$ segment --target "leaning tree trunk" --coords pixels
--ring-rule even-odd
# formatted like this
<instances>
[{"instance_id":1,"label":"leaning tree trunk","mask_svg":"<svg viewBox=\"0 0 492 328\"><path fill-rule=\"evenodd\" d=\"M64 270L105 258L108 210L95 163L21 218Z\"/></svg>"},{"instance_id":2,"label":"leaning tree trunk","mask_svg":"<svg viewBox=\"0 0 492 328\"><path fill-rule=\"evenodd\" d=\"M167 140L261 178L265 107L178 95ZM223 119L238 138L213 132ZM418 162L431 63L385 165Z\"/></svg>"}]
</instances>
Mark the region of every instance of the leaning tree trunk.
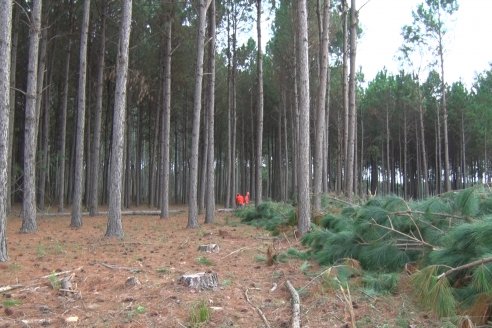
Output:
<instances>
[{"instance_id":1,"label":"leaning tree trunk","mask_svg":"<svg viewBox=\"0 0 492 328\"><path fill-rule=\"evenodd\" d=\"M194 105L193 110L192 137L190 164L190 171L188 207L189 207L188 220L187 228L194 228L198 227L197 212L198 208L197 203L197 191L198 169L199 138L201 103L202 93L203 71L204 54L205 32L207 4L208 0L200 0L199 9L197 39L197 49L195 73Z\"/></svg>"},{"instance_id":2,"label":"leaning tree trunk","mask_svg":"<svg viewBox=\"0 0 492 328\"><path fill-rule=\"evenodd\" d=\"M314 209L317 213L321 211L321 200L323 177L322 178L323 168L323 143L325 131L326 89L327 91L329 42L330 9L330 0L325 0L323 11L323 24L319 27L322 31L322 36L320 48L320 70L319 75L316 124L315 156L314 163Z\"/></svg>"},{"instance_id":3,"label":"leaning tree trunk","mask_svg":"<svg viewBox=\"0 0 492 328\"><path fill-rule=\"evenodd\" d=\"M103 12L101 18L101 26L100 41L99 56L97 64L96 91L96 99L93 138L91 161L90 165L91 165L90 187L89 194L89 215L94 217L97 213L98 205L99 168L100 156L101 130L102 111L103 101L104 78L105 56L106 32L106 3L103 1Z\"/></svg>"},{"instance_id":4,"label":"leaning tree trunk","mask_svg":"<svg viewBox=\"0 0 492 328\"><path fill-rule=\"evenodd\" d=\"M86 87L87 65L87 48L90 6L90 0L84 0L83 17L81 32L79 66L78 96L77 113L76 138L74 186L74 191L72 204L71 227L74 228L80 228L82 225L82 216L81 211L83 187L83 172L84 150L84 137L86 102Z\"/></svg>"},{"instance_id":5,"label":"leaning tree trunk","mask_svg":"<svg viewBox=\"0 0 492 328\"><path fill-rule=\"evenodd\" d=\"M163 93L162 125L161 128L161 165L162 185L160 189L161 195L161 209L160 218L169 218L169 181L170 143L170 122L171 100L171 68L172 34L172 23L170 15L166 21L164 27L165 36L164 45L164 70Z\"/></svg>"},{"instance_id":6,"label":"leaning tree trunk","mask_svg":"<svg viewBox=\"0 0 492 328\"><path fill-rule=\"evenodd\" d=\"M2 22L0 29L0 262L4 262L8 260L6 229L7 213L7 199L10 193L8 187L7 157L8 153L9 131L10 99L10 85L11 51L12 8L12 1L8 0L2 0L0 3L0 18Z\"/></svg>"},{"instance_id":7,"label":"leaning tree trunk","mask_svg":"<svg viewBox=\"0 0 492 328\"><path fill-rule=\"evenodd\" d=\"M214 165L215 161L214 154L214 126L215 122L214 118L215 112L215 58L216 45L215 43L216 33L216 13L215 0L212 0L209 15L209 26L208 35L210 40L209 46L208 69L209 76L208 91L208 102L207 106L208 114L208 127L209 131L208 136L207 163L207 177L205 213L205 223L213 223L214 219L215 205L215 178Z\"/></svg>"},{"instance_id":8,"label":"leaning tree trunk","mask_svg":"<svg viewBox=\"0 0 492 328\"><path fill-rule=\"evenodd\" d=\"M255 175L256 179L255 184L255 206L258 206L262 200L262 154L263 132L263 106L264 108L263 100L264 96L263 91L263 62L261 44L261 0L256 0L257 8L257 36L258 40L257 65L257 75L258 97L257 102L258 102L256 134L256 171Z\"/></svg>"},{"instance_id":9,"label":"leaning tree trunk","mask_svg":"<svg viewBox=\"0 0 492 328\"><path fill-rule=\"evenodd\" d=\"M36 133L37 115L36 111L37 91L37 86L38 56L41 25L42 0L34 1L31 16L31 20L29 44L29 55L26 98L24 148L24 171L22 221L22 225L20 231L23 233L31 233L37 231L36 215L37 211L36 206L36 186L35 179L36 173L35 169L37 137Z\"/></svg>"},{"instance_id":10,"label":"leaning tree trunk","mask_svg":"<svg viewBox=\"0 0 492 328\"><path fill-rule=\"evenodd\" d=\"M116 82L112 140L110 172L109 204L107 230L104 236L111 237L123 237L123 230L121 218L121 197L123 158L124 137L126 106L128 67L129 46L131 26L132 6L132 0L124 0L122 6L123 6L120 31L120 35L117 59L116 68Z\"/></svg>"},{"instance_id":11,"label":"leaning tree trunk","mask_svg":"<svg viewBox=\"0 0 492 328\"><path fill-rule=\"evenodd\" d=\"M297 56L299 76L299 83L298 87L299 91L298 97L299 101L299 130L298 163L298 232L303 236L310 228L310 183L309 170L310 156L309 107L309 73L308 50L307 10L306 5L306 0L300 0L297 2L298 42L298 49Z\"/></svg>"}]
</instances>

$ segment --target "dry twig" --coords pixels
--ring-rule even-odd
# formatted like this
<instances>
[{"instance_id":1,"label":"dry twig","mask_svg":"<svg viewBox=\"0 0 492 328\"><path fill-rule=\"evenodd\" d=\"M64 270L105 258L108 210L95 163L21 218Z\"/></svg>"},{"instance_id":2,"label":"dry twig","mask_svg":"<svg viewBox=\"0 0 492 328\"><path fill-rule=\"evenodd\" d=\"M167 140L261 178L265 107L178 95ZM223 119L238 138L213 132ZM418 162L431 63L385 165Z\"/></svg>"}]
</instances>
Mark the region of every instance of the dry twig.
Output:
<instances>
[{"instance_id":1,"label":"dry twig","mask_svg":"<svg viewBox=\"0 0 492 328\"><path fill-rule=\"evenodd\" d=\"M222 260L236 253L249 248L250 247L243 247L241 248L240 248L226 255L227 256L222 257Z\"/></svg>"},{"instance_id":2,"label":"dry twig","mask_svg":"<svg viewBox=\"0 0 492 328\"><path fill-rule=\"evenodd\" d=\"M254 305L249 298L248 293L248 289L249 291L248 287L244 292L246 300L257 312L263 321L265 325L267 328L271 328L270 324L269 323L261 309Z\"/></svg>"}]
</instances>

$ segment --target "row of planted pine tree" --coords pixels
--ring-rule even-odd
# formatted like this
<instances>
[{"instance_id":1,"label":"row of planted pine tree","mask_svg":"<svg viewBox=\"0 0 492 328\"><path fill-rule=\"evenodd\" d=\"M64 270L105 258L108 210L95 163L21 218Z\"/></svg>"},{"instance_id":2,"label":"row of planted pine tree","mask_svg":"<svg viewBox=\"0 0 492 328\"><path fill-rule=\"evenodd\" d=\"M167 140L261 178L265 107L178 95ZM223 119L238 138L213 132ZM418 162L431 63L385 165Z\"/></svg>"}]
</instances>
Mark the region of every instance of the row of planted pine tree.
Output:
<instances>
[{"instance_id":1,"label":"row of planted pine tree","mask_svg":"<svg viewBox=\"0 0 492 328\"><path fill-rule=\"evenodd\" d=\"M411 70L394 76L384 70L363 88L364 76L357 74L356 54L358 14L355 0L302 2L229 0L219 1L133 1L132 10L127 63L122 62L124 10L121 3L112 1L39 1L16 1L12 11L10 83L7 208L17 201L33 206L23 208L23 216L32 217L36 206L42 211L53 208L63 211L68 204L72 207L74 227L80 224L81 207L87 207L93 216L100 205L111 203L111 184L118 183L123 207L144 205L160 206L165 218L169 203L195 203L203 210L206 203L220 202L232 208L235 193L250 191L257 204L264 198L299 201L308 204L313 195L315 210L319 208L319 196L324 192L371 194L393 193L415 198L490 180L490 142L487 137L491 120L490 71L479 75L470 92L459 81L449 86L444 83L443 39L433 46L439 63L424 82L412 65L411 54L423 43L413 42L429 36L417 34L426 17L454 14L457 1L429 1L417 7L414 24L403 28L402 61ZM256 21L256 40L261 44L261 16L273 16L272 35L264 54L252 38L244 42L241 36ZM121 165L121 179L112 178L111 164ZM431 31L433 36L443 36L445 29L442 21ZM127 75L120 69L127 64Z\"/></svg>"}]
</instances>

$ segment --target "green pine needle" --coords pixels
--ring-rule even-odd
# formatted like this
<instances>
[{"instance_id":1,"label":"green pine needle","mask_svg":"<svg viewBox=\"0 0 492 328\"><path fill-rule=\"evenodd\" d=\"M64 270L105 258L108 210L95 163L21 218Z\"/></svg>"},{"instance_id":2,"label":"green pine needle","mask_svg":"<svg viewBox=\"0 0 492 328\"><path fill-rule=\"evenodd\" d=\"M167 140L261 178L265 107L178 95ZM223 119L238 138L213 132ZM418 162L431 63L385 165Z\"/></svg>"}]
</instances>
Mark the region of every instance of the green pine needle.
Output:
<instances>
[{"instance_id":1,"label":"green pine needle","mask_svg":"<svg viewBox=\"0 0 492 328\"><path fill-rule=\"evenodd\" d=\"M482 293L490 293L492 290L492 272L488 266L484 265L480 265L480 266L476 268L473 272L472 281L472 286L477 292Z\"/></svg>"}]
</instances>

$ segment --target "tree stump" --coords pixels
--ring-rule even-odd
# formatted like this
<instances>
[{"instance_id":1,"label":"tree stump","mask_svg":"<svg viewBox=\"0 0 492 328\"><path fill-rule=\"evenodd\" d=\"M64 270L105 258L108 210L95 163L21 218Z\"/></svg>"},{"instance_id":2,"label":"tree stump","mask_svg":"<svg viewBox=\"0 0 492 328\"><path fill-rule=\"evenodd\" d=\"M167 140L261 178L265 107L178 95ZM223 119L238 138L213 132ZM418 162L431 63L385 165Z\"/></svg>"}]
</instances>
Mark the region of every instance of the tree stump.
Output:
<instances>
[{"instance_id":1,"label":"tree stump","mask_svg":"<svg viewBox=\"0 0 492 328\"><path fill-rule=\"evenodd\" d=\"M180 277L179 283L191 288L199 290L210 289L215 290L218 286L218 277L217 273L213 272L199 272L201 273L186 274Z\"/></svg>"},{"instance_id":2,"label":"tree stump","mask_svg":"<svg viewBox=\"0 0 492 328\"><path fill-rule=\"evenodd\" d=\"M204 252L213 253L217 253L221 250L220 249L219 245L215 244L210 244L206 245L199 245L198 250Z\"/></svg>"}]
</instances>

